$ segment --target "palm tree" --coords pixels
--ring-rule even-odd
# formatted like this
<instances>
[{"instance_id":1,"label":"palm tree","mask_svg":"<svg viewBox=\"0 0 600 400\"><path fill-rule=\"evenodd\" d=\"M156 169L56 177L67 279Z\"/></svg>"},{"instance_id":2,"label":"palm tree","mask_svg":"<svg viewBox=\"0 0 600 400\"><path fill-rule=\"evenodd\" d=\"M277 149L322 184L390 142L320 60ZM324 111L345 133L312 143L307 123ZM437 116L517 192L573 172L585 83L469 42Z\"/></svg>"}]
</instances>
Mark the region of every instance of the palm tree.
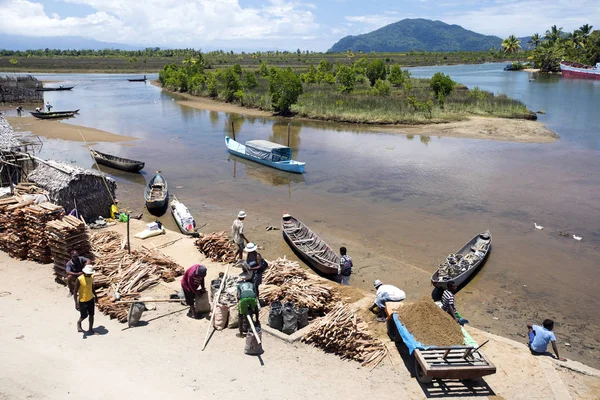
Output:
<instances>
[{"instance_id":1,"label":"palm tree","mask_svg":"<svg viewBox=\"0 0 600 400\"><path fill-rule=\"evenodd\" d=\"M586 38L591 34L593 26L589 25L590 24L586 24L582 26L578 29L578 30L584 38Z\"/></svg>"},{"instance_id":2,"label":"palm tree","mask_svg":"<svg viewBox=\"0 0 600 400\"><path fill-rule=\"evenodd\" d=\"M520 50L521 46L520 45L520 39L519 39L514 35L510 35L509 37L503 40L501 45L504 49L504 52L509 54L516 53Z\"/></svg>"},{"instance_id":3,"label":"palm tree","mask_svg":"<svg viewBox=\"0 0 600 400\"><path fill-rule=\"evenodd\" d=\"M541 42L541 35L540 37L539 33L534 33L530 38L530 39L528 42L529 45L534 47L535 49Z\"/></svg>"},{"instance_id":4,"label":"palm tree","mask_svg":"<svg viewBox=\"0 0 600 400\"><path fill-rule=\"evenodd\" d=\"M558 29L556 25L553 25L550 30L547 30L545 34L545 39L549 41L552 45L553 44L560 40L562 37L563 32L562 31L563 27L559 28Z\"/></svg>"}]
</instances>

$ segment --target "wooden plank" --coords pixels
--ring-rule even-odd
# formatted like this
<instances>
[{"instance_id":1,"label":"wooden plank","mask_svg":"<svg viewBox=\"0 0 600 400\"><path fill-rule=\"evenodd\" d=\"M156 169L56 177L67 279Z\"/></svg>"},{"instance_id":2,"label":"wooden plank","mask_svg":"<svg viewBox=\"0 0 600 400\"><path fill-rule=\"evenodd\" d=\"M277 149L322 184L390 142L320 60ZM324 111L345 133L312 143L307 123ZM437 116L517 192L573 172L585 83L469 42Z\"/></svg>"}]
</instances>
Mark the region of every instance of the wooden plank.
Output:
<instances>
[{"instance_id":1,"label":"wooden plank","mask_svg":"<svg viewBox=\"0 0 600 400\"><path fill-rule=\"evenodd\" d=\"M306 239L294 240L292 241L296 244L299 244L304 243L311 242L315 240L314 238L309 238L311 239Z\"/></svg>"}]
</instances>

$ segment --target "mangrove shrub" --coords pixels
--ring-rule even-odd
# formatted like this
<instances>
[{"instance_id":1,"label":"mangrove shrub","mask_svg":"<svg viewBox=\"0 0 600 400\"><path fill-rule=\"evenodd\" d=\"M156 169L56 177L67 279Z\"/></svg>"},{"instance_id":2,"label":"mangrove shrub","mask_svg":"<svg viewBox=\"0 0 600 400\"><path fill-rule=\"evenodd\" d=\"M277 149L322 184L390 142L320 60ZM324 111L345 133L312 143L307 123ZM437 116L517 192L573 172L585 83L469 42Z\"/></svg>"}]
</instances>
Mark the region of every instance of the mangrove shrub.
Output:
<instances>
[{"instance_id":1,"label":"mangrove shrub","mask_svg":"<svg viewBox=\"0 0 600 400\"><path fill-rule=\"evenodd\" d=\"M386 76L386 66L384 61L380 59L374 59L369 62L366 68L366 75L370 82L371 86L375 84L378 79L385 80Z\"/></svg>"},{"instance_id":2,"label":"mangrove shrub","mask_svg":"<svg viewBox=\"0 0 600 400\"><path fill-rule=\"evenodd\" d=\"M292 105L297 102L298 97L302 94L303 90L302 86L302 82L300 78L290 67L284 69L274 68L270 71L269 80L269 92L271 96L272 103L274 110L282 114L289 114Z\"/></svg>"},{"instance_id":3,"label":"mangrove shrub","mask_svg":"<svg viewBox=\"0 0 600 400\"><path fill-rule=\"evenodd\" d=\"M337 78L339 86L339 90L343 93L351 93L354 91L356 79L355 73L353 69L345 65L343 65L338 68L337 74Z\"/></svg>"}]
</instances>

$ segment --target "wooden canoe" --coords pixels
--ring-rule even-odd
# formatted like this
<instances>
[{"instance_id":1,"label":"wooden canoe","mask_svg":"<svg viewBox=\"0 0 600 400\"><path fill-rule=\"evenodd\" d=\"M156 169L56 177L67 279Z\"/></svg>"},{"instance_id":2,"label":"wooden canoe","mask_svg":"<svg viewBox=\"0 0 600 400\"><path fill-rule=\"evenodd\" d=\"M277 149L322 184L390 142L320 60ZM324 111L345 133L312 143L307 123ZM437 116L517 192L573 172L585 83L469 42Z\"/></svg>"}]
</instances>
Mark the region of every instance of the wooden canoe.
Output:
<instances>
[{"instance_id":1,"label":"wooden canoe","mask_svg":"<svg viewBox=\"0 0 600 400\"><path fill-rule=\"evenodd\" d=\"M303 223L285 212L282 218L282 232L284 239L298 256L309 266L320 274L331 277L337 275L340 258L330 247Z\"/></svg>"},{"instance_id":2,"label":"wooden canoe","mask_svg":"<svg viewBox=\"0 0 600 400\"><path fill-rule=\"evenodd\" d=\"M94 150L90 148L90 152L92 156L96 161L99 164L105 165L113 168L129 172L138 172L145 167L145 163L144 162L123 158L111 155Z\"/></svg>"},{"instance_id":3,"label":"wooden canoe","mask_svg":"<svg viewBox=\"0 0 600 400\"><path fill-rule=\"evenodd\" d=\"M145 193L145 200L147 209L153 214L159 216L165 213L168 199L168 188L166 179L158 171L150 180L147 185Z\"/></svg>"},{"instance_id":4,"label":"wooden canoe","mask_svg":"<svg viewBox=\"0 0 600 400\"><path fill-rule=\"evenodd\" d=\"M37 88L36 91L67 91L73 89L74 86L69 86L71 87L56 87L58 88L47 87Z\"/></svg>"},{"instance_id":5,"label":"wooden canoe","mask_svg":"<svg viewBox=\"0 0 600 400\"><path fill-rule=\"evenodd\" d=\"M129 82L145 82L147 79L145 75L143 78L136 78L128 79Z\"/></svg>"},{"instance_id":6,"label":"wooden canoe","mask_svg":"<svg viewBox=\"0 0 600 400\"><path fill-rule=\"evenodd\" d=\"M477 235L472 239L468 243L454 254L461 259L465 258L474 260L463 272L448 279L443 276L439 276L439 269L434 272L431 279L432 284L437 287L446 289L446 282L453 280L458 288L467 281L471 275L477 272L486 259L491 250L492 236L488 230ZM444 263L448 263L447 259Z\"/></svg>"},{"instance_id":7,"label":"wooden canoe","mask_svg":"<svg viewBox=\"0 0 600 400\"><path fill-rule=\"evenodd\" d=\"M66 118L73 117L77 112L78 114L79 109L71 111L62 111L40 112L30 112L31 115L37 118L42 119L53 119Z\"/></svg>"}]
</instances>

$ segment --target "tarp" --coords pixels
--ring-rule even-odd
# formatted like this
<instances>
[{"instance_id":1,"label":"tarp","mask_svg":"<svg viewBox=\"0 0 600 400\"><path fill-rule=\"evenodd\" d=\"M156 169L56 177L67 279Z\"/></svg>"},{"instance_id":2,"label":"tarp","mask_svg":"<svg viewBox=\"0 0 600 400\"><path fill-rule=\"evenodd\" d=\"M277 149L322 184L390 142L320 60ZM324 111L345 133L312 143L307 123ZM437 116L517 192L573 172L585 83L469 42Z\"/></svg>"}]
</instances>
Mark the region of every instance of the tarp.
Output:
<instances>
[{"instance_id":1,"label":"tarp","mask_svg":"<svg viewBox=\"0 0 600 400\"><path fill-rule=\"evenodd\" d=\"M291 148L275 143L263 140L252 140L246 142L246 154L251 156L257 158L274 162L291 160L292 152Z\"/></svg>"},{"instance_id":2,"label":"tarp","mask_svg":"<svg viewBox=\"0 0 600 400\"><path fill-rule=\"evenodd\" d=\"M397 313L393 313L392 316L398 331L408 349L410 354L412 355L415 349L425 350L438 347L439 346L428 346L421 343L415 339L415 338L408 330L400 321L398 317ZM462 326L461 329L464 338L463 341L466 346L478 347L477 343L473 339Z\"/></svg>"}]
</instances>

